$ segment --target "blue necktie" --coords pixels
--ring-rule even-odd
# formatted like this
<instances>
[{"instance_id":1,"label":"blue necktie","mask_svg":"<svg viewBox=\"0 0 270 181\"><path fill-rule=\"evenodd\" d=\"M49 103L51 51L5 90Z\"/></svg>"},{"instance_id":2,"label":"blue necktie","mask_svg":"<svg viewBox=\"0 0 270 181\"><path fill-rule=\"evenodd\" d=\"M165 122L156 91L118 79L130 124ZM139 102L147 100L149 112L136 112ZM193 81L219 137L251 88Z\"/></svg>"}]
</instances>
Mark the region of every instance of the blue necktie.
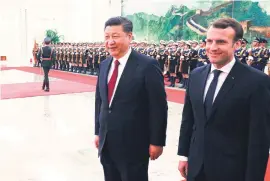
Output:
<instances>
[{"instance_id":1,"label":"blue necktie","mask_svg":"<svg viewBox=\"0 0 270 181\"><path fill-rule=\"evenodd\" d=\"M218 70L214 70L213 73L214 73L214 77L210 85L206 95L204 104L206 116L207 118L208 119L211 113L212 109L212 108L214 97L215 92L218 81L218 78L220 74L223 71Z\"/></svg>"}]
</instances>

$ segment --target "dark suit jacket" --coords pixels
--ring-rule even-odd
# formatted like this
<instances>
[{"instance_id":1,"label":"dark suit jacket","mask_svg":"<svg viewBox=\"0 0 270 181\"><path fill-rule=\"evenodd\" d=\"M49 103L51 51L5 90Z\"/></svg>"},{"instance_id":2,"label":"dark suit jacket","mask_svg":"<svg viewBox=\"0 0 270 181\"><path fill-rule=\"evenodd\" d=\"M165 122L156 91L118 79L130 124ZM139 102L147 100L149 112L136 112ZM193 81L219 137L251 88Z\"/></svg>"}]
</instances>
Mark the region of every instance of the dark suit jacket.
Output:
<instances>
[{"instance_id":1,"label":"dark suit jacket","mask_svg":"<svg viewBox=\"0 0 270 181\"><path fill-rule=\"evenodd\" d=\"M114 98L110 107L108 101L108 91L107 80L108 74L113 58L109 57L100 64L100 72L96 88L95 117L95 134L100 136L99 149L99 154L102 153L105 141L114 159L125 161L141 161L149 159L149 144L164 146L166 138L167 116L167 104L163 76L157 61L144 55L138 53L133 50L132 51L122 74L115 93Z\"/></svg>"},{"instance_id":2,"label":"dark suit jacket","mask_svg":"<svg viewBox=\"0 0 270 181\"><path fill-rule=\"evenodd\" d=\"M185 102L182 119L178 150L178 155L187 156L189 165L188 170L188 181L192 181L191 177L196 176L203 165L205 173L213 180L222 181L263 181L266 169L269 152L270 97L269 92L269 77L265 74L236 61L236 62L224 83L215 100L211 115L207 120L204 111L203 98L205 86L209 71L211 66L207 65L194 70L190 76L189 83L189 87L186 92Z\"/></svg>"}]
</instances>

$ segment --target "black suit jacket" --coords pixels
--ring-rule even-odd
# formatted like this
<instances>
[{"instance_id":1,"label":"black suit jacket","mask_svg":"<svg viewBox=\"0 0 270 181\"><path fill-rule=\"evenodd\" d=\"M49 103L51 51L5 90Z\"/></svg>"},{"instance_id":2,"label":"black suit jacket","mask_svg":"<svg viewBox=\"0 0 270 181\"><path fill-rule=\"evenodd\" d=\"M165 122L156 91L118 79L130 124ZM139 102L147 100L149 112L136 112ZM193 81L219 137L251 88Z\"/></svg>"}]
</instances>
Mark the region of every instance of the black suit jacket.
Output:
<instances>
[{"instance_id":1,"label":"black suit jacket","mask_svg":"<svg viewBox=\"0 0 270 181\"><path fill-rule=\"evenodd\" d=\"M163 76L157 61L144 55L138 53L133 50L132 51L120 79L113 99L110 107L109 108L108 95L108 88L107 84L108 80L108 74L113 58L109 57L100 64L100 72L96 88L95 117L95 134L100 136L99 149L99 154L101 153L105 143L114 158L115 159L127 161L137 161L149 159L149 144L161 146L165 146L167 121L167 104Z\"/></svg>"},{"instance_id":2,"label":"black suit jacket","mask_svg":"<svg viewBox=\"0 0 270 181\"><path fill-rule=\"evenodd\" d=\"M269 83L269 77L255 69L242 64L237 61L236 62L220 90L214 102L212 112L210 118L206 119L203 102L204 92L206 82L210 69L211 65L207 65L194 70L190 76L189 83L189 87L186 92L185 102L182 119L178 150L178 155L187 156L189 165L188 170L188 181L192 181L192 177L196 176L203 165L204 171L212 180L223 181L263 181L266 169L269 152L269 140L270 106Z\"/></svg>"}]
</instances>

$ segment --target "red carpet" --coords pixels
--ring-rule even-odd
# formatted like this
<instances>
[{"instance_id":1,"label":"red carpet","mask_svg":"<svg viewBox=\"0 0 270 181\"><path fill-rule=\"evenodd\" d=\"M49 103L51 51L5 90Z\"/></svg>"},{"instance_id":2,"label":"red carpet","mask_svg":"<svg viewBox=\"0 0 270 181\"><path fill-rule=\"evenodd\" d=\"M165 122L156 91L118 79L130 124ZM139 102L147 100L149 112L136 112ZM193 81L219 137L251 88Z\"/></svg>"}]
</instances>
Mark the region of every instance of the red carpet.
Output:
<instances>
[{"instance_id":1,"label":"red carpet","mask_svg":"<svg viewBox=\"0 0 270 181\"><path fill-rule=\"evenodd\" d=\"M269 157L267 171L266 172L265 181L270 181L270 157Z\"/></svg>"},{"instance_id":2,"label":"red carpet","mask_svg":"<svg viewBox=\"0 0 270 181\"><path fill-rule=\"evenodd\" d=\"M42 96L51 95L55 95L71 93L75 93L88 92L95 91L95 86L67 81L51 81L50 83L51 91L49 92L45 92L41 89L42 83L38 82L19 83L17 84L2 84L1 87L1 99L22 98L27 97Z\"/></svg>"},{"instance_id":3,"label":"red carpet","mask_svg":"<svg viewBox=\"0 0 270 181\"><path fill-rule=\"evenodd\" d=\"M78 83L86 84L94 86L96 85L97 76L92 76L67 72L56 70L51 69L49 74L51 78L52 77L64 80L66 80ZM168 99L168 101L170 101L178 103L184 103L185 91L177 88L174 89L170 88L166 88L167 95ZM42 71L40 71L40 68L34 67L5 67L1 69L3 70L7 70L14 69L37 74L42 74ZM52 84L51 89L53 91L54 91L54 87ZM71 92L67 92L66 90L66 93L73 93ZM78 87L77 91L79 89ZM64 91L64 90L65 89L61 90Z\"/></svg>"}]
</instances>

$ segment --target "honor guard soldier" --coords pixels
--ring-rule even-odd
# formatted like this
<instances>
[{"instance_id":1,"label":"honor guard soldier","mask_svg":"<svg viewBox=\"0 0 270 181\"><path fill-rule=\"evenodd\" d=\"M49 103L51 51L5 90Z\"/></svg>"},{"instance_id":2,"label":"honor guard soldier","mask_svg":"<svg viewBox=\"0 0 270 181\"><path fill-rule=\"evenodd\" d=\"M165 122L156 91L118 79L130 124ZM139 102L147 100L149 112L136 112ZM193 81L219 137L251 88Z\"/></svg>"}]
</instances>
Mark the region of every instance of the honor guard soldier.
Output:
<instances>
[{"instance_id":1,"label":"honor guard soldier","mask_svg":"<svg viewBox=\"0 0 270 181\"><path fill-rule=\"evenodd\" d=\"M147 54L145 53L146 51L144 45L144 44L142 41L139 45L138 49L137 50L138 52L142 54Z\"/></svg>"},{"instance_id":2,"label":"honor guard soldier","mask_svg":"<svg viewBox=\"0 0 270 181\"><path fill-rule=\"evenodd\" d=\"M158 50L157 56L156 58L159 64L159 66L162 72L164 73L165 62L167 58L167 55L165 53L165 49L166 45L165 41L161 40L160 43L160 48Z\"/></svg>"},{"instance_id":3,"label":"honor guard soldier","mask_svg":"<svg viewBox=\"0 0 270 181\"><path fill-rule=\"evenodd\" d=\"M70 46L68 47L67 58L67 66L66 64L67 68L66 66L66 71L70 71L72 62L72 47Z\"/></svg>"},{"instance_id":4,"label":"honor guard soldier","mask_svg":"<svg viewBox=\"0 0 270 181\"><path fill-rule=\"evenodd\" d=\"M94 67L94 75L98 75L99 73L99 68L100 56L99 52L98 47L95 47L94 52L94 60L93 58L94 63L93 61Z\"/></svg>"},{"instance_id":5,"label":"honor guard soldier","mask_svg":"<svg viewBox=\"0 0 270 181\"><path fill-rule=\"evenodd\" d=\"M252 66L252 67L261 71L264 71L265 63L264 63L260 60L262 60L262 49L263 48L259 47L260 39L256 38L255 38L252 43L252 48L250 48L248 52L249 52L249 56L253 57L253 61L248 63Z\"/></svg>"},{"instance_id":6,"label":"honor guard soldier","mask_svg":"<svg viewBox=\"0 0 270 181\"><path fill-rule=\"evenodd\" d=\"M180 41L179 41L176 43L174 44L177 46L176 57L177 55L177 60L176 75L177 83L180 83L182 80L182 73L180 71L180 66L181 62L180 57L181 57L182 49L183 48L179 47Z\"/></svg>"},{"instance_id":7,"label":"honor guard soldier","mask_svg":"<svg viewBox=\"0 0 270 181\"><path fill-rule=\"evenodd\" d=\"M51 39L47 37L47 38L44 39L44 44L45 46L41 48L38 54L38 60L42 61L41 62L42 68L43 66L44 78L42 87L42 91L43 90L48 92L50 90L49 81L49 76L48 76L50 69L52 65L52 63L55 59L55 51L51 46L50 48Z\"/></svg>"},{"instance_id":8,"label":"honor guard soldier","mask_svg":"<svg viewBox=\"0 0 270 181\"><path fill-rule=\"evenodd\" d=\"M147 56L151 57L155 59L156 57L156 51L155 47L152 47L152 46L148 48L147 51Z\"/></svg>"},{"instance_id":9,"label":"honor guard soldier","mask_svg":"<svg viewBox=\"0 0 270 181\"><path fill-rule=\"evenodd\" d=\"M67 63L68 57L68 49L66 46L64 50L64 55L62 69L60 69L64 71L67 69L67 65L68 61Z\"/></svg>"},{"instance_id":10,"label":"honor guard soldier","mask_svg":"<svg viewBox=\"0 0 270 181\"><path fill-rule=\"evenodd\" d=\"M199 67L204 66L204 65L209 63L208 56L206 54L206 48L205 50L206 44L206 40L204 39L202 40L201 40L199 45L200 47L198 51L198 60L197 67Z\"/></svg>"},{"instance_id":11,"label":"honor guard soldier","mask_svg":"<svg viewBox=\"0 0 270 181\"><path fill-rule=\"evenodd\" d=\"M248 42L245 38L244 38L240 40L241 42L241 47L240 47L236 50L235 51L235 59L245 64L247 64L247 60L249 53L248 55L248 51L246 47Z\"/></svg>"},{"instance_id":12,"label":"honor guard soldier","mask_svg":"<svg viewBox=\"0 0 270 181\"><path fill-rule=\"evenodd\" d=\"M94 75L94 52L92 47L90 49L89 47L88 61L89 59L88 63L89 67L89 73L90 75Z\"/></svg>"},{"instance_id":13,"label":"honor guard soldier","mask_svg":"<svg viewBox=\"0 0 270 181\"><path fill-rule=\"evenodd\" d=\"M54 69L56 69L56 71L59 67L60 51L61 51L59 45L56 50L56 60L54 62Z\"/></svg>"},{"instance_id":14,"label":"honor guard soldier","mask_svg":"<svg viewBox=\"0 0 270 181\"><path fill-rule=\"evenodd\" d=\"M76 58L74 64L75 62L75 67L74 72L77 73L79 72L79 68L80 54L80 49L77 45L76 52Z\"/></svg>"},{"instance_id":15,"label":"honor guard soldier","mask_svg":"<svg viewBox=\"0 0 270 181\"><path fill-rule=\"evenodd\" d=\"M262 38L261 37L260 46L262 48L261 59L262 63L264 67L262 68L264 71L266 64L267 66L267 64L269 60L269 49L267 49L267 45L268 41L266 39Z\"/></svg>"},{"instance_id":16,"label":"honor guard soldier","mask_svg":"<svg viewBox=\"0 0 270 181\"><path fill-rule=\"evenodd\" d=\"M59 69L62 70L64 57L64 49L63 44L60 49L60 53L58 63L59 61Z\"/></svg>"},{"instance_id":17,"label":"honor guard soldier","mask_svg":"<svg viewBox=\"0 0 270 181\"><path fill-rule=\"evenodd\" d=\"M77 67L78 67L76 72L79 73L81 73L83 69L83 50L81 46L78 48L78 59L77 63L78 61Z\"/></svg>"},{"instance_id":18,"label":"honor guard soldier","mask_svg":"<svg viewBox=\"0 0 270 181\"><path fill-rule=\"evenodd\" d=\"M83 69L82 72L84 74L86 74L87 70L88 62L88 56L89 50L85 47L83 47L83 51L82 64Z\"/></svg>"},{"instance_id":19,"label":"honor guard soldier","mask_svg":"<svg viewBox=\"0 0 270 181\"><path fill-rule=\"evenodd\" d=\"M190 54L190 72L197 67L198 60L199 56L198 55L198 51L199 47L198 46L198 42L195 40L194 39L191 43L192 46Z\"/></svg>"},{"instance_id":20,"label":"honor guard soldier","mask_svg":"<svg viewBox=\"0 0 270 181\"><path fill-rule=\"evenodd\" d=\"M186 42L186 44L184 50L182 52L181 58L182 62L180 66L180 69L182 73L183 79L183 84L181 84L179 88L184 88L186 89L188 85L188 81L190 70L191 53L191 46L190 42Z\"/></svg>"},{"instance_id":21,"label":"honor guard soldier","mask_svg":"<svg viewBox=\"0 0 270 181\"><path fill-rule=\"evenodd\" d=\"M100 50L100 63L106 59L107 57L107 53L105 49L105 47L101 47Z\"/></svg>"},{"instance_id":22,"label":"honor guard soldier","mask_svg":"<svg viewBox=\"0 0 270 181\"><path fill-rule=\"evenodd\" d=\"M73 48L73 51L71 55L72 55L71 62L72 62L71 66L72 64L71 68L71 72L75 72L76 70L77 59L76 56L77 50L75 45Z\"/></svg>"},{"instance_id":23,"label":"honor guard soldier","mask_svg":"<svg viewBox=\"0 0 270 181\"><path fill-rule=\"evenodd\" d=\"M170 78L171 84L170 83L169 87L175 87L176 75L178 71L177 72L177 67L178 61L180 58L181 57L177 55L177 44L173 44L169 52L168 61L168 66L170 74Z\"/></svg>"}]
</instances>

